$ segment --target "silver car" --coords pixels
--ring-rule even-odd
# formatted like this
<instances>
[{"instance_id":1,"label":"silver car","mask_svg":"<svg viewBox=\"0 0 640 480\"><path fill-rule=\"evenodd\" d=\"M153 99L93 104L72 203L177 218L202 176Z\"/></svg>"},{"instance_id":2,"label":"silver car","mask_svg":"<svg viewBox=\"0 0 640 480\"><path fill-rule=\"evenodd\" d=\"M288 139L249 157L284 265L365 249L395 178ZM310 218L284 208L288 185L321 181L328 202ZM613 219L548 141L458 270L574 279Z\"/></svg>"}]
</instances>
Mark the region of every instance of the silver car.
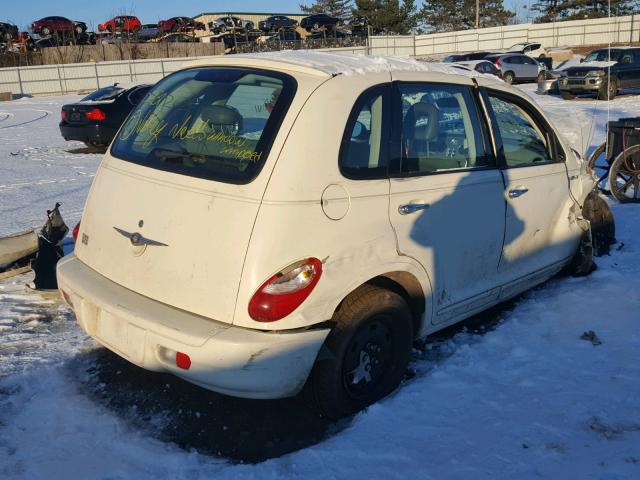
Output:
<instances>
[{"instance_id":1,"label":"silver car","mask_svg":"<svg viewBox=\"0 0 640 480\"><path fill-rule=\"evenodd\" d=\"M484 59L492 62L502 73L502 77L504 81L510 84L518 82L535 82L544 78L546 67L534 59L526 55L517 53L508 53L504 54L496 54L488 56Z\"/></svg>"}]
</instances>

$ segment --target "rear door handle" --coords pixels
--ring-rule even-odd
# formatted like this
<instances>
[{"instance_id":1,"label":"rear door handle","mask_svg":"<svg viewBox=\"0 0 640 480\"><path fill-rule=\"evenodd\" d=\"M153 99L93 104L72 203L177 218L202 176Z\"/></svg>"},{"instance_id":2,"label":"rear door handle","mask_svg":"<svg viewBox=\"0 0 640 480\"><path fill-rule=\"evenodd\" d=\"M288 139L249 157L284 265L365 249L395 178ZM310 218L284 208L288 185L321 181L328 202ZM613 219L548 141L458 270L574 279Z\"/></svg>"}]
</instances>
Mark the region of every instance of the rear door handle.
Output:
<instances>
[{"instance_id":1,"label":"rear door handle","mask_svg":"<svg viewBox=\"0 0 640 480\"><path fill-rule=\"evenodd\" d=\"M428 209L430 205L425 203L409 203L407 204L403 204L398 207L398 211L401 215L405 215Z\"/></svg>"},{"instance_id":2,"label":"rear door handle","mask_svg":"<svg viewBox=\"0 0 640 480\"><path fill-rule=\"evenodd\" d=\"M508 194L509 198L515 198L519 197L523 195L529 191L527 188L523 187L519 187L509 190Z\"/></svg>"}]
</instances>

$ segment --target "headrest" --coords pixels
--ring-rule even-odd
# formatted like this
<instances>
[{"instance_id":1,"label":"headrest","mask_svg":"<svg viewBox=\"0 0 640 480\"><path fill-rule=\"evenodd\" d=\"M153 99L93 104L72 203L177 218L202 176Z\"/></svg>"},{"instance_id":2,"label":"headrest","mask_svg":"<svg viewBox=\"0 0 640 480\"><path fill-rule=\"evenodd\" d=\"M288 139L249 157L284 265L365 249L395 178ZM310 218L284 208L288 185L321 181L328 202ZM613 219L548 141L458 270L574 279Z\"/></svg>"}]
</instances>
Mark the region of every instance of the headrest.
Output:
<instances>
[{"instance_id":1,"label":"headrest","mask_svg":"<svg viewBox=\"0 0 640 480\"><path fill-rule=\"evenodd\" d=\"M448 96L448 97L439 98L436 102L437 106L441 109L449 108L450 109L458 109L461 107L460 106L457 99L456 98L452 96Z\"/></svg>"},{"instance_id":2,"label":"headrest","mask_svg":"<svg viewBox=\"0 0 640 480\"><path fill-rule=\"evenodd\" d=\"M407 113L404 126L405 136L415 141L431 141L435 140L438 134L438 110L432 103L420 102L412 106Z\"/></svg>"},{"instance_id":3,"label":"headrest","mask_svg":"<svg viewBox=\"0 0 640 480\"><path fill-rule=\"evenodd\" d=\"M242 117L236 109L232 107L221 105L210 105L201 109L201 118L208 123L213 130L223 132L229 134L237 134L242 128Z\"/></svg>"}]
</instances>

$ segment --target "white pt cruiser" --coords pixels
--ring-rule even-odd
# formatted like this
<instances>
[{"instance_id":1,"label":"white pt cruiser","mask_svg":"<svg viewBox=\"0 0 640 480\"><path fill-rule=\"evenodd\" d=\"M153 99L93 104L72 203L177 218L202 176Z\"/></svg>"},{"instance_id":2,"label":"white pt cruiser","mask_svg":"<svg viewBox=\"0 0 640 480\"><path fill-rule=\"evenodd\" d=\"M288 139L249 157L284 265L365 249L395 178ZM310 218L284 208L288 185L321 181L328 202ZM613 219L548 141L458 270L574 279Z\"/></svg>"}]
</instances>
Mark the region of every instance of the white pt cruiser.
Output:
<instances>
[{"instance_id":1,"label":"white pt cruiser","mask_svg":"<svg viewBox=\"0 0 640 480\"><path fill-rule=\"evenodd\" d=\"M215 57L187 65L158 83L127 119L102 162L89 193L74 253L58 263L59 288L86 333L125 359L148 370L169 372L207 389L238 397L275 398L294 395L307 385L325 416L346 416L378 400L397 387L405 374L413 341L466 318L545 281L568 265L579 274L591 266L590 223L583 213L595 180L537 107L515 89L499 81L403 60L316 54L285 54Z\"/></svg>"}]
</instances>

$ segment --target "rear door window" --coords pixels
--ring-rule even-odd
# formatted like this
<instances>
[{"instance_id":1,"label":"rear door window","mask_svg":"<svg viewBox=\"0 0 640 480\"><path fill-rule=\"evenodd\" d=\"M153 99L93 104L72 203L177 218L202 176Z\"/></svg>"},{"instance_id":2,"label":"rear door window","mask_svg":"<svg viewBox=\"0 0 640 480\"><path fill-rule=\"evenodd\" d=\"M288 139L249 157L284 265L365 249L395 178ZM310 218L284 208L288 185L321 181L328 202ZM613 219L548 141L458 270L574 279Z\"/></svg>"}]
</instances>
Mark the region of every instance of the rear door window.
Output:
<instances>
[{"instance_id":1,"label":"rear door window","mask_svg":"<svg viewBox=\"0 0 640 480\"><path fill-rule=\"evenodd\" d=\"M254 69L212 67L179 71L163 80L147 94L129 117L112 146L112 154L117 158L176 173L234 183L247 183L257 176L265 161L274 138L295 93L296 85L294 78L281 73Z\"/></svg>"},{"instance_id":2,"label":"rear door window","mask_svg":"<svg viewBox=\"0 0 640 480\"><path fill-rule=\"evenodd\" d=\"M390 137L389 117L390 113L390 97L389 86L378 86L367 91L358 99L348 121L344 136L339 163L342 172L347 178L358 179L385 178L387 174L388 160L388 145Z\"/></svg>"},{"instance_id":3,"label":"rear door window","mask_svg":"<svg viewBox=\"0 0 640 480\"><path fill-rule=\"evenodd\" d=\"M401 170L402 174L420 175L450 171L478 168L485 168L493 165L493 159L486 146L482 122L470 88L462 85L425 84L399 84L399 91L402 104L402 119L401 142L402 153Z\"/></svg>"}]
</instances>

